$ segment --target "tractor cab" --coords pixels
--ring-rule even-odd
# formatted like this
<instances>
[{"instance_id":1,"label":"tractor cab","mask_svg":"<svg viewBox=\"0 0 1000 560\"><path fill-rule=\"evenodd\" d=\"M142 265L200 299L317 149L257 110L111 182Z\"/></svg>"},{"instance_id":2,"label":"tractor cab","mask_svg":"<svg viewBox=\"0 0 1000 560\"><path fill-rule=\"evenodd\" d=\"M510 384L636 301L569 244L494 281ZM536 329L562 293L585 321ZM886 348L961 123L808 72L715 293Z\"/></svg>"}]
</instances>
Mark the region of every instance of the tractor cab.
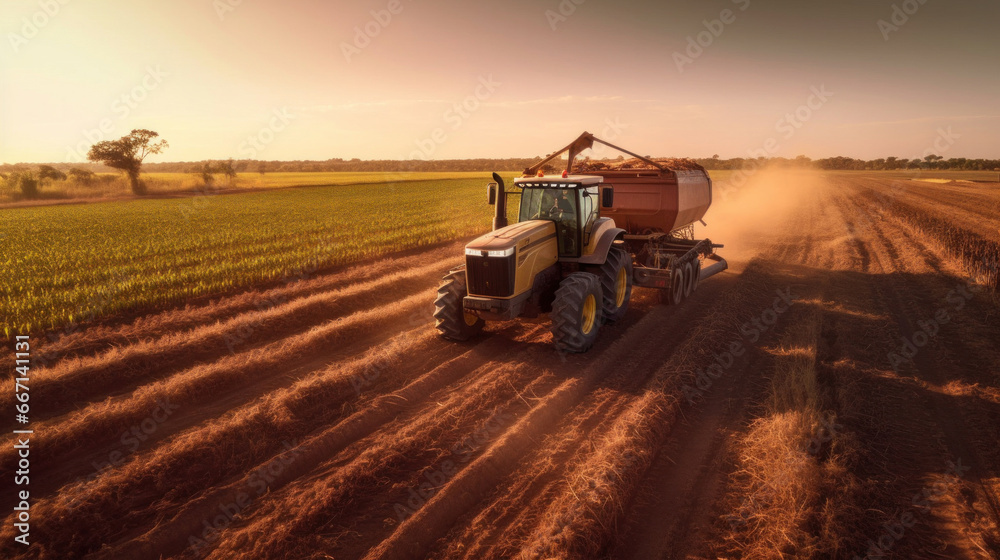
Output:
<instances>
[{"instance_id":1,"label":"tractor cab","mask_svg":"<svg viewBox=\"0 0 1000 560\"><path fill-rule=\"evenodd\" d=\"M578 175L564 175L523 178L515 180L515 186L520 189L521 199L517 222L525 222L533 220L548 220L555 223L559 257L581 257L581 249L589 244L593 228L600 216L600 186L604 180L601 176Z\"/></svg>"}]
</instances>

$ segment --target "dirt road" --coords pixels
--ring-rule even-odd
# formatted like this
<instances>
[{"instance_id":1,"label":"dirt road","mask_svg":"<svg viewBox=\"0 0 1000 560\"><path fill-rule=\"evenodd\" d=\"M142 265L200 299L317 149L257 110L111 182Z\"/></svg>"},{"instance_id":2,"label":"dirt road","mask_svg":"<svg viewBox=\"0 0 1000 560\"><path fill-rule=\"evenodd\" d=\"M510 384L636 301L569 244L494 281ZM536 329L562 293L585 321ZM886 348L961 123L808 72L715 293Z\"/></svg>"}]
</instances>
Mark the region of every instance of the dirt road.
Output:
<instances>
[{"instance_id":1,"label":"dirt road","mask_svg":"<svg viewBox=\"0 0 1000 560\"><path fill-rule=\"evenodd\" d=\"M1000 227L998 185L948 188L856 176L766 172L710 212L709 236L728 245L731 270L706 282L680 307L661 306L652 291L636 290L624 321L604 327L597 345L584 356L555 353L546 321L501 323L465 345L439 340L430 319L437 280L461 259L460 243L339 270L309 273L275 286L73 332L47 342L39 351L49 364L33 377L32 401L38 405L31 477L31 548L13 544L12 516L4 524L0 556L15 558L759 558L987 558L1000 556L1000 306L995 294L969 279L991 270L989 233ZM945 218L966 215L968 230L984 243L972 257L962 254L957 235L925 224L917 210ZM790 200L775 217L766 210L776 195ZM0 451L4 471L15 461L13 448ZM2 503L15 503L6 485Z\"/></svg>"}]
</instances>

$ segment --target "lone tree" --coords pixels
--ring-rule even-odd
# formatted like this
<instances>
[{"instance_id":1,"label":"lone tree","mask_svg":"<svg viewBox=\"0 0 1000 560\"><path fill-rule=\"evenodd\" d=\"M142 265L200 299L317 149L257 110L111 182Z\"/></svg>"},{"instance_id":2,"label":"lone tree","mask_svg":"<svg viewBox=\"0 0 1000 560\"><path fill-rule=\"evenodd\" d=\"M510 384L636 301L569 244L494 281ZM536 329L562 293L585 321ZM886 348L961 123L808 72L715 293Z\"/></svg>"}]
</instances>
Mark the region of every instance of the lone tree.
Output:
<instances>
[{"instance_id":1,"label":"lone tree","mask_svg":"<svg viewBox=\"0 0 1000 560\"><path fill-rule=\"evenodd\" d=\"M234 159L229 159L228 161L220 163L218 167L219 171L225 175L227 179L227 184L232 185L237 177L237 173L234 166Z\"/></svg>"},{"instance_id":2,"label":"lone tree","mask_svg":"<svg viewBox=\"0 0 1000 560\"><path fill-rule=\"evenodd\" d=\"M92 146L87 156L89 160L102 163L110 167L122 170L128 177L133 193L139 195L145 194L145 188L139 179L142 162L148 155L160 153L163 149L169 146L165 139L152 144L151 141L160 135L156 132L144 129L135 129L129 134L118 140L110 141L102 141Z\"/></svg>"},{"instance_id":3,"label":"lone tree","mask_svg":"<svg viewBox=\"0 0 1000 560\"><path fill-rule=\"evenodd\" d=\"M214 164L210 161L204 163L200 172L205 187L211 187L214 182L214 174L216 171Z\"/></svg>"}]
</instances>

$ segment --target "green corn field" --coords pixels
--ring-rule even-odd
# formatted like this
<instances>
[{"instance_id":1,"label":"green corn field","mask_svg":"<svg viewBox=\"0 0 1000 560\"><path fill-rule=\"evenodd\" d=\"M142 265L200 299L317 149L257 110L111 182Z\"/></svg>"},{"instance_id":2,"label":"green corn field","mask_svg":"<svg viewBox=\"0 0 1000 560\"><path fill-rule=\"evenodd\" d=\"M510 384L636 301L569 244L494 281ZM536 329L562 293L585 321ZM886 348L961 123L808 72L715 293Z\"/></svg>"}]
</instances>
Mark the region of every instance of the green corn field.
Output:
<instances>
[{"instance_id":1,"label":"green corn field","mask_svg":"<svg viewBox=\"0 0 1000 560\"><path fill-rule=\"evenodd\" d=\"M484 179L459 179L286 189L236 195L216 195L8 209L0 211L0 238L4 239L0 268L0 315L5 336L48 329L123 312L178 303L195 296L220 293L308 270L374 258L391 252L420 247L484 232L490 228L492 208L485 204Z\"/></svg>"}]
</instances>

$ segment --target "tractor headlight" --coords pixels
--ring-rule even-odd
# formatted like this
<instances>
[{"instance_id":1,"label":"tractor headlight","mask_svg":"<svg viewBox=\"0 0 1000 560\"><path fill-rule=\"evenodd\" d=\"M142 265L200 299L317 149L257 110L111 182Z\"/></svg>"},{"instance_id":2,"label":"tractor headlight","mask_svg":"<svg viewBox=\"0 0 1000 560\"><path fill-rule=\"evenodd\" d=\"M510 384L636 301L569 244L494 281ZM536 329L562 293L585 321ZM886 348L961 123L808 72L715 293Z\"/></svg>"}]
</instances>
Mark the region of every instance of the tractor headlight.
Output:
<instances>
[{"instance_id":1,"label":"tractor headlight","mask_svg":"<svg viewBox=\"0 0 1000 560\"><path fill-rule=\"evenodd\" d=\"M464 253L468 256L477 256L500 257L505 257L512 256L515 252L515 247L511 247L504 250L494 250L486 251L475 249L466 248Z\"/></svg>"}]
</instances>

